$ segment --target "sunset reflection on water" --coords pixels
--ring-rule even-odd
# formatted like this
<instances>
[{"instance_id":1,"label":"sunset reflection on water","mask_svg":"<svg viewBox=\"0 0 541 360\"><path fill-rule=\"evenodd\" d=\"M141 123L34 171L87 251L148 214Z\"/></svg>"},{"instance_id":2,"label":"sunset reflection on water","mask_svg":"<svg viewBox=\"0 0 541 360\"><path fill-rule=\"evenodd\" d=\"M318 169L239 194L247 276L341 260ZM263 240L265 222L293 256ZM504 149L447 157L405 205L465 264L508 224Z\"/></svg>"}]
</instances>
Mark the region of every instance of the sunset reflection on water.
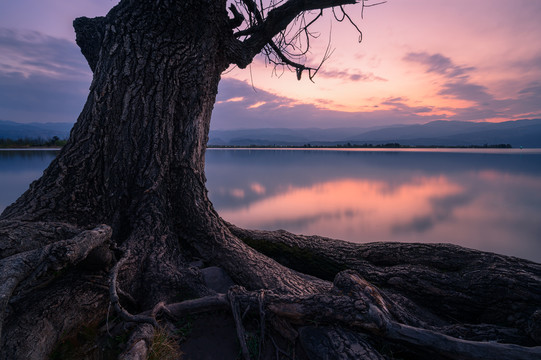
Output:
<instances>
[{"instance_id":1,"label":"sunset reflection on water","mask_svg":"<svg viewBox=\"0 0 541 360\"><path fill-rule=\"evenodd\" d=\"M316 234L356 242L389 241L435 243L445 242L482 250L517 256L541 262L541 221L539 215L541 208L541 152L530 156L483 153L391 152L344 152L216 150L208 152L207 176L209 184L210 197L220 215L238 226L256 229L285 229L292 232L309 235Z\"/></svg>"},{"instance_id":2,"label":"sunset reflection on water","mask_svg":"<svg viewBox=\"0 0 541 360\"><path fill-rule=\"evenodd\" d=\"M296 233L310 235L316 234L361 243L380 241L435 243L442 242L529 259L541 263L541 150L474 151L424 150L396 151L276 150L210 150L206 153L206 173L209 196L219 214L227 220L241 227L272 230L283 229ZM56 153L48 151L0 151L0 212L25 191L32 180L37 179Z\"/></svg>"},{"instance_id":3,"label":"sunset reflection on water","mask_svg":"<svg viewBox=\"0 0 541 360\"><path fill-rule=\"evenodd\" d=\"M240 208L219 210L222 216L235 224L249 228L288 228L292 231L330 236L353 240L361 234L376 240L392 240L394 229L407 227L418 219L429 217L433 210L433 202L455 196L464 192L460 185L451 183L442 176L439 177L414 179L410 182L393 186L383 181L373 180L343 179L314 184L307 187L291 187L277 194L257 200Z\"/></svg>"}]
</instances>

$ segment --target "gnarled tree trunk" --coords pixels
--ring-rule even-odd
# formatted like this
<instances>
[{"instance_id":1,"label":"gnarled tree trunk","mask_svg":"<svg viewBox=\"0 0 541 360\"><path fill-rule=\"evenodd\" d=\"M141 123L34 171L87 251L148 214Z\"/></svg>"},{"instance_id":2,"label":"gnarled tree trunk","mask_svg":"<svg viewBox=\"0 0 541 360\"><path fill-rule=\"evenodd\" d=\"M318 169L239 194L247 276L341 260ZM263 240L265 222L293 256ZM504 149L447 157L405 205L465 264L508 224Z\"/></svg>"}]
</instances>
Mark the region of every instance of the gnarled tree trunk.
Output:
<instances>
[{"instance_id":1,"label":"gnarled tree trunk","mask_svg":"<svg viewBox=\"0 0 541 360\"><path fill-rule=\"evenodd\" d=\"M259 310L259 315L269 314L274 329L289 341L301 340L306 357L328 356L334 358L382 358L377 347L383 341L415 358L433 358L434 354L452 358L478 358L503 351L511 358L534 358L540 354L540 333L541 269L538 264L503 257L491 258L485 254L456 248L433 246L362 246L280 233L261 233L239 229L223 221L211 206L205 186L204 159L211 115L221 74L232 62L244 67L282 25L262 27L264 35L244 46L233 37L232 22L226 13L226 0L136 1L123 0L105 17L75 20L77 41L94 74L89 96L67 144L38 181L1 215L0 226L0 346L0 359L44 359L50 355L56 344L82 328L106 320L111 303L127 322L148 322L155 326L157 313L173 317L192 311L226 308ZM206 286L199 270L189 266L194 259L222 267L241 288L233 288L228 296L218 295ZM123 356L135 358L148 351L148 332L139 326ZM348 3L350 1L288 1L295 11ZM476 343L480 340L502 340L515 345ZM490 275L512 265L503 277ZM309 325L315 320L327 326L319 329ZM236 316L242 346L242 320ZM498 313L474 317L481 310ZM321 341L326 352L314 350ZM354 268L358 273L341 271Z\"/></svg>"}]
</instances>

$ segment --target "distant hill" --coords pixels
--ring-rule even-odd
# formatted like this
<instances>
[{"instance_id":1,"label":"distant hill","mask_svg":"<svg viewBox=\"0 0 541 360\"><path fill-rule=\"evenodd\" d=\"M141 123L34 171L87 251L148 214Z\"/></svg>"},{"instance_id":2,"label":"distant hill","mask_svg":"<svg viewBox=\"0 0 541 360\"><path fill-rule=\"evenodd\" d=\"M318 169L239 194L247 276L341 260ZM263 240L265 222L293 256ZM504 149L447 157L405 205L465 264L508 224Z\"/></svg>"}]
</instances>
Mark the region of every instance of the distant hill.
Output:
<instances>
[{"instance_id":1,"label":"distant hill","mask_svg":"<svg viewBox=\"0 0 541 360\"><path fill-rule=\"evenodd\" d=\"M280 146L285 145L302 146L306 144L325 146L349 144L374 144L398 143L402 145L419 146L478 146L500 144L509 144L514 147L541 148L541 119L509 121L498 123L482 123L451 121L435 121L424 124L384 126L365 128L352 127L348 128L332 128L328 129L314 128L297 129L277 128L218 130L210 130L210 136L209 145L238 146L258 145L263 146L275 145ZM10 121L0 120L0 138L38 138L49 139L56 135L62 139L67 138L73 123L18 123Z\"/></svg>"},{"instance_id":2,"label":"distant hill","mask_svg":"<svg viewBox=\"0 0 541 360\"><path fill-rule=\"evenodd\" d=\"M73 126L73 123L20 123L4 120L0 120L0 138L7 139L11 139L38 138L49 139L56 136L62 139L68 138L70 131Z\"/></svg>"},{"instance_id":3,"label":"distant hill","mask_svg":"<svg viewBox=\"0 0 541 360\"><path fill-rule=\"evenodd\" d=\"M300 129L273 129L211 130L210 135L209 145L241 146L256 145L266 146L271 145L294 145L301 146L305 144L318 145L361 144L374 144L399 143L403 145L420 146L478 146L500 144L509 144L515 147L541 148L541 119L509 121L500 123L480 123L453 121L434 121L426 124L400 125L372 128L345 128L323 129L318 128Z\"/></svg>"}]
</instances>

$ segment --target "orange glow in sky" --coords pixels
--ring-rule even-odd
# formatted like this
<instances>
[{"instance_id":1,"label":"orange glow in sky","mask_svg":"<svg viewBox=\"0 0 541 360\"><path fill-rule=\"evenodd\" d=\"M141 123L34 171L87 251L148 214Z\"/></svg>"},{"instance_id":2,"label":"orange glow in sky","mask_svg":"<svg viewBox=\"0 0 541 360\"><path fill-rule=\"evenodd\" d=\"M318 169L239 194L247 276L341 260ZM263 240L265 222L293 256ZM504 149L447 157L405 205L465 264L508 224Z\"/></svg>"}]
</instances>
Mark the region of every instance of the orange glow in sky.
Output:
<instances>
[{"instance_id":1,"label":"orange glow in sky","mask_svg":"<svg viewBox=\"0 0 541 360\"><path fill-rule=\"evenodd\" d=\"M289 127L360 127L431 122L435 120L484 121L501 121L541 117L541 1L537 0L389 0L383 4L365 9L361 20L361 4L346 6L346 11L363 33L361 44L354 27L346 21L338 22L327 9L311 29L320 36L312 41L305 59L295 60L313 67L319 65L329 44L332 55L323 65L312 83L305 74L300 82L294 73L267 65L261 55L246 69L231 68L223 74L211 125L214 129L235 128ZM0 105L0 118L16 121L75 121L84 103L91 79L90 70L75 44L75 36L72 26L73 19L80 16L104 16L119 0L81 0L70 2L58 0L18 0L0 2L0 75L7 78L0 83L1 91L28 93L24 88L35 89L42 84L50 84L45 93L65 91L50 97L64 99L65 109L49 113L51 106L26 97L20 109Z\"/></svg>"},{"instance_id":2,"label":"orange glow in sky","mask_svg":"<svg viewBox=\"0 0 541 360\"><path fill-rule=\"evenodd\" d=\"M539 39L541 35L541 2L533 0L509 1L423 0L402 1L392 0L384 4L366 9L362 21L358 15L360 10L352 5L348 10L363 32L363 40L359 45L354 28L346 23L333 22L331 31L331 15L320 21L316 29L322 34L307 60L309 64L318 64L329 38L334 52L311 83L308 79L297 81L294 73L276 71L282 76L275 75L271 66L265 66L262 59L257 60L247 70L233 69L223 77L238 79L270 93L303 103L316 105L317 109L359 113L359 118L366 118L367 112L392 111L398 122L427 122L433 120L500 121L541 115L541 46ZM421 112L415 112L419 108L426 108ZM393 103L387 100L400 98ZM538 106L532 105L537 98ZM532 86L536 89L528 92Z\"/></svg>"}]
</instances>

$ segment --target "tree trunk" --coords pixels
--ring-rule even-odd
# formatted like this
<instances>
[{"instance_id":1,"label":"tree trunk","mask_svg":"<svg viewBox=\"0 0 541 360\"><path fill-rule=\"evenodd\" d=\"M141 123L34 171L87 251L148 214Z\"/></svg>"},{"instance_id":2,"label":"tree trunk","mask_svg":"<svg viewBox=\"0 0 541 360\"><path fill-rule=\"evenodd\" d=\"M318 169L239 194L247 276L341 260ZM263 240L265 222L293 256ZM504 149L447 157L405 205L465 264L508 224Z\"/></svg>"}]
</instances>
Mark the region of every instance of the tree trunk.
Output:
<instances>
[{"instance_id":1,"label":"tree trunk","mask_svg":"<svg viewBox=\"0 0 541 360\"><path fill-rule=\"evenodd\" d=\"M505 287L515 282L516 296L509 296L505 303L484 309L499 314L471 319L493 296L502 294L502 287L489 291L495 279L486 268L479 281L485 290L466 291L456 278L443 273L456 263L440 256L441 269L428 268L435 258L408 257L394 264L392 254L410 252L391 247L378 253L378 246L367 246L364 251L345 254L339 251L340 242L331 242L334 251L328 253L323 246L309 251L325 268L296 266L312 239L298 239L285 245L294 252L268 252L284 234L247 232L225 223L213 209L205 188L204 159L210 121L221 73L234 61L231 21L226 13L226 0L136 1L123 0L106 17L76 19L77 42L94 73L87 102L71 133L70 139L39 180L0 216L0 268L4 285L0 285L0 359L46 359L58 343L78 332L82 327L106 321L112 305L126 322L150 321L155 327L157 313L175 316L175 310L188 306L182 300L215 296L215 292L206 286L199 270L189 265L198 258L206 265L219 265L235 282L247 289L231 293L228 302L236 315L234 303L259 308L260 315L271 314L271 322L284 339L295 341L298 336L308 358L317 358L315 337L325 335L329 355L343 344L363 346L351 348L347 354L366 354L367 358L382 359L374 345L382 335L401 349L412 343L407 353L418 358L429 357L439 348L419 349L421 342L406 339L412 334L431 335L402 327L407 325L450 334L451 318L477 323L489 323L486 340L494 340L503 333L514 333L504 340L526 345L540 345L538 316L533 313L539 306L541 272L538 265L518 260L489 263L500 269L513 262L518 274L506 273ZM132 347L125 349L124 358L141 356L149 346L148 331L133 330ZM458 248L447 249L444 256L484 261L488 258ZM364 277L383 288L382 295L366 280L338 272L353 267ZM209 306L193 305L199 312L224 305L221 297ZM307 326L312 320L324 322L332 328L313 329ZM453 357L446 337L432 340L444 344L445 355ZM346 292L336 277L353 283ZM360 315L346 318L344 311L354 309ZM527 325L530 330L519 332L519 327ZM237 316L240 335L243 321ZM255 294L262 295L256 307ZM323 1L327 6L340 2ZM300 311L296 304L306 304ZM271 292L248 292L263 289Z\"/></svg>"}]
</instances>

